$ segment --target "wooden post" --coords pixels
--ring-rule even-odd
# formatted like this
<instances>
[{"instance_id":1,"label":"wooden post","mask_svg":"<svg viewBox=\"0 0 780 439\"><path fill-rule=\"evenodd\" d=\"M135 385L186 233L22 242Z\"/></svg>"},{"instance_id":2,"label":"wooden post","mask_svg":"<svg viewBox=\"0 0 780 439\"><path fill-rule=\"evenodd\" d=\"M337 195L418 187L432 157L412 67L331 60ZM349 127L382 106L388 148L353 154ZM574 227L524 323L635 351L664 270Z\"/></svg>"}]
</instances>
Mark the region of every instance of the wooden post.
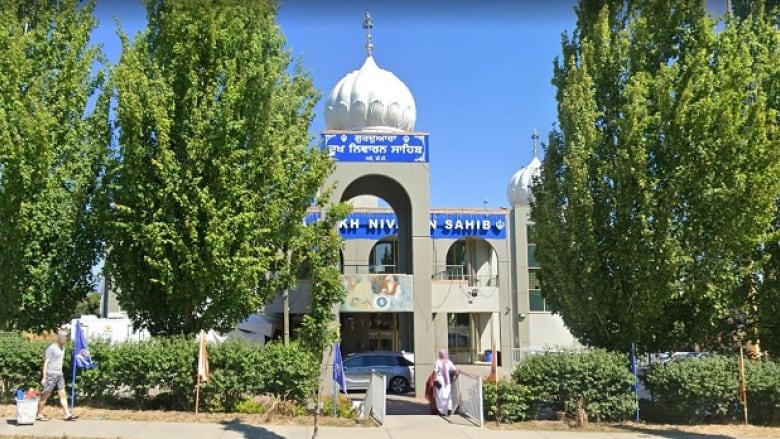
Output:
<instances>
[{"instance_id":1,"label":"wooden post","mask_svg":"<svg viewBox=\"0 0 780 439\"><path fill-rule=\"evenodd\" d=\"M744 424L748 426L748 414L746 382L745 378L744 359L743 345L740 342L739 359L738 363L739 371L739 397L742 403L743 407Z\"/></svg>"},{"instance_id":2,"label":"wooden post","mask_svg":"<svg viewBox=\"0 0 780 439\"><path fill-rule=\"evenodd\" d=\"M199 397L200 391L199 393L200 387L200 379L198 376L196 379L196 393L195 410L195 414L198 415L199 411Z\"/></svg>"}]
</instances>

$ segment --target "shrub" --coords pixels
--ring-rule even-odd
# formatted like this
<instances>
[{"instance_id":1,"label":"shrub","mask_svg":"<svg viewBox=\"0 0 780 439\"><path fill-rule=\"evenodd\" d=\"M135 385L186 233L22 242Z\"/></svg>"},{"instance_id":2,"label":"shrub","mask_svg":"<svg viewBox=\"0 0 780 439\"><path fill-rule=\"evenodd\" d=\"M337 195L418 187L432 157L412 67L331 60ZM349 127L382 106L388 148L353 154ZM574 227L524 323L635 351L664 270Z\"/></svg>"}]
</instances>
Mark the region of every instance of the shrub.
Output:
<instances>
[{"instance_id":1,"label":"shrub","mask_svg":"<svg viewBox=\"0 0 780 439\"><path fill-rule=\"evenodd\" d=\"M357 414L354 408L352 399L345 395L339 394L337 399L336 410L337 417L342 418L352 419L356 418ZM334 405L332 396L330 397L326 397L323 405L322 414L325 416L331 416L333 412L333 405Z\"/></svg>"},{"instance_id":2,"label":"shrub","mask_svg":"<svg viewBox=\"0 0 780 439\"><path fill-rule=\"evenodd\" d=\"M777 409L780 405L780 364L769 361L760 361L756 362L746 362L746 372L747 390L749 413L749 419L751 423L760 424L774 424L780 420L777 417Z\"/></svg>"},{"instance_id":3,"label":"shrub","mask_svg":"<svg viewBox=\"0 0 780 439\"><path fill-rule=\"evenodd\" d=\"M496 420L501 423L512 423L524 421L529 418L531 404L533 399L528 388L515 383L511 381L499 381L499 384L487 382L483 384L483 407L485 420Z\"/></svg>"},{"instance_id":4,"label":"shrub","mask_svg":"<svg viewBox=\"0 0 780 439\"><path fill-rule=\"evenodd\" d=\"M589 418L598 421L620 421L629 418L636 408L635 398L632 393L633 377L629 370L627 357L622 354L608 352L601 350L590 350L584 353L567 352L559 353L549 353L532 356L518 365L512 375L516 383L527 388L533 396L531 408L536 412L543 407L548 407L554 410L575 413L577 401L581 398Z\"/></svg>"},{"instance_id":5,"label":"shrub","mask_svg":"<svg viewBox=\"0 0 780 439\"><path fill-rule=\"evenodd\" d=\"M267 398L256 397L254 398L245 400L238 403L235 410L236 412L244 414L266 414L272 406Z\"/></svg>"},{"instance_id":6,"label":"shrub","mask_svg":"<svg viewBox=\"0 0 780 439\"><path fill-rule=\"evenodd\" d=\"M0 384L5 391L2 397L6 400L12 399L14 390L20 388L40 387L41 374L44 352L49 343L44 340L32 341L24 339L20 336L0 337Z\"/></svg>"},{"instance_id":7,"label":"shrub","mask_svg":"<svg viewBox=\"0 0 780 439\"><path fill-rule=\"evenodd\" d=\"M739 382L738 365L736 358L717 356L713 357L670 362L656 366L649 371L646 378L646 385L656 399L667 407L671 418L685 418L689 422L699 422L706 420L724 422L742 418L741 406L737 401L737 391ZM774 422L776 409L780 401L780 368L777 363L766 361L753 362L747 361L745 367L750 422L767 424Z\"/></svg>"},{"instance_id":8,"label":"shrub","mask_svg":"<svg viewBox=\"0 0 780 439\"><path fill-rule=\"evenodd\" d=\"M648 389L658 401L667 406L672 416L683 416L690 422L702 421L706 415L721 419L734 415L733 404L737 395L738 380L737 363L735 359L718 356L709 358L672 361L656 366L649 370L645 380Z\"/></svg>"},{"instance_id":9,"label":"shrub","mask_svg":"<svg viewBox=\"0 0 780 439\"><path fill-rule=\"evenodd\" d=\"M78 371L77 388L77 400L97 403L107 406L166 409L192 409L194 402L194 384L197 365L197 344L193 338L160 338L143 342L110 345L96 342L90 343L90 351L99 368ZM288 412L295 412L299 403L312 393L318 369L318 362L296 344L286 346L274 344L263 347L241 341L229 341L219 345L208 345L211 378L201 388L202 404L206 409L214 411L233 411L239 403L253 396L268 393L290 401L285 403ZM21 387L39 387L43 354L48 342L27 340L20 337L0 338L0 381L6 388L5 399L13 398L11 390ZM70 377L71 345L64 360L64 372Z\"/></svg>"}]
</instances>

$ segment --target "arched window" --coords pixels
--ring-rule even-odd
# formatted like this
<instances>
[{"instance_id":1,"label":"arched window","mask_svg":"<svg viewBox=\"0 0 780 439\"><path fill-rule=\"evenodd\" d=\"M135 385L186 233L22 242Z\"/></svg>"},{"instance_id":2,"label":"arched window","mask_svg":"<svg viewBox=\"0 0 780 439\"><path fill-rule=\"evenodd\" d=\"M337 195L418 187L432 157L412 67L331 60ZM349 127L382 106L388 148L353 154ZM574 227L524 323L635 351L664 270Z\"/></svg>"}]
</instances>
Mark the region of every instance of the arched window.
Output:
<instances>
[{"instance_id":1,"label":"arched window","mask_svg":"<svg viewBox=\"0 0 780 439\"><path fill-rule=\"evenodd\" d=\"M497 285L498 267L498 260L496 251L488 241L478 238L465 238L454 242L450 247L447 253L445 270L437 270L438 274L443 272L446 280L468 280L471 285L491 286Z\"/></svg>"},{"instance_id":2,"label":"arched window","mask_svg":"<svg viewBox=\"0 0 780 439\"><path fill-rule=\"evenodd\" d=\"M369 264L369 273L397 273L398 261L398 242L396 238L386 238L376 243L370 252L368 264Z\"/></svg>"}]
</instances>

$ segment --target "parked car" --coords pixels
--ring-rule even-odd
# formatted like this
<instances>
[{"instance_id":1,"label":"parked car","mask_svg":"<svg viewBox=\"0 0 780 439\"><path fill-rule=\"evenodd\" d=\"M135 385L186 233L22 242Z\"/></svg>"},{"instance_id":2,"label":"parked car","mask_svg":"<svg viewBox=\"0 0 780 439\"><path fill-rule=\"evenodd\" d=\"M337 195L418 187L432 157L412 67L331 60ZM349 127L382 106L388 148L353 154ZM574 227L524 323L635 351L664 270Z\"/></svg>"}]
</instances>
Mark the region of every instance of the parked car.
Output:
<instances>
[{"instance_id":1,"label":"parked car","mask_svg":"<svg viewBox=\"0 0 780 439\"><path fill-rule=\"evenodd\" d=\"M680 361L690 359L703 358L707 358L713 355L708 352L676 352L672 353L667 353L661 356L661 364L663 364L672 361Z\"/></svg>"},{"instance_id":2,"label":"parked car","mask_svg":"<svg viewBox=\"0 0 780 439\"><path fill-rule=\"evenodd\" d=\"M406 393L413 388L414 378L414 359L413 354L402 352L367 352L349 355L343 361L344 372L348 390L366 390L368 386L371 373L374 372L386 376L387 390L393 393L400 394Z\"/></svg>"}]
</instances>

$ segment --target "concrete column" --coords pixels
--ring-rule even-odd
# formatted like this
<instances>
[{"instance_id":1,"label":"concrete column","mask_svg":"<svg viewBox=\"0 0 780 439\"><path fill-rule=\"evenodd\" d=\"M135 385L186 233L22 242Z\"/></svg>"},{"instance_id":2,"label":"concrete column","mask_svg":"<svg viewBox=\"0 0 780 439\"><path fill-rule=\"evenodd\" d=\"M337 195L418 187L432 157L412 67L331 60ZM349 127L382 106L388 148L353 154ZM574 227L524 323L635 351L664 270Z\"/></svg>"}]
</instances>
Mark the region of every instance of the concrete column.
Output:
<instances>
[{"instance_id":1,"label":"concrete column","mask_svg":"<svg viewBox=\"0 0 780 439\"><path fill-rule=\"evenodd\" d=\"M527 236L528 215L530 214L530 206L515 206L511 212L512 236L513 255L514 265L513 291L516 297L517 304L516 313L518 336L518 344L519 348L528 347L533 343L530 336L530 320L528 316L530 309L528 282L529 282L528 271Z\"/></svg>"},{"instance_id":2,"label":"concrete column","mask_svg":"<svg viewBox=\"0 0 780 439\"><path fill-rule=\"evenodd\" d=\"M424 397L427 378L429 373L433 368L437 343L437 331L434 325L431 296L432 255L429 230L428 209L422 210L426 214L423 222L422 214L415 213L412 244L413 258L414 311L413 318L414 333L415 377L415 396ZM446 341L446 325L444 337Z\"/></svg>"},{"instance_id":3,"label":"concrete column","mask_svg":"<svg viewBox=\"0 0 780 439\"><path fill-rule=\"evenodd\" d=\"M509 368L513 367L513 351L515 336L515 325L517 313L514 305L511 270L511 264L505 260L499 263L499 311L496 316L499 320L500 344L496 347L501 353L501 360L499 366Z\"/></svg>"}]
</instances>

